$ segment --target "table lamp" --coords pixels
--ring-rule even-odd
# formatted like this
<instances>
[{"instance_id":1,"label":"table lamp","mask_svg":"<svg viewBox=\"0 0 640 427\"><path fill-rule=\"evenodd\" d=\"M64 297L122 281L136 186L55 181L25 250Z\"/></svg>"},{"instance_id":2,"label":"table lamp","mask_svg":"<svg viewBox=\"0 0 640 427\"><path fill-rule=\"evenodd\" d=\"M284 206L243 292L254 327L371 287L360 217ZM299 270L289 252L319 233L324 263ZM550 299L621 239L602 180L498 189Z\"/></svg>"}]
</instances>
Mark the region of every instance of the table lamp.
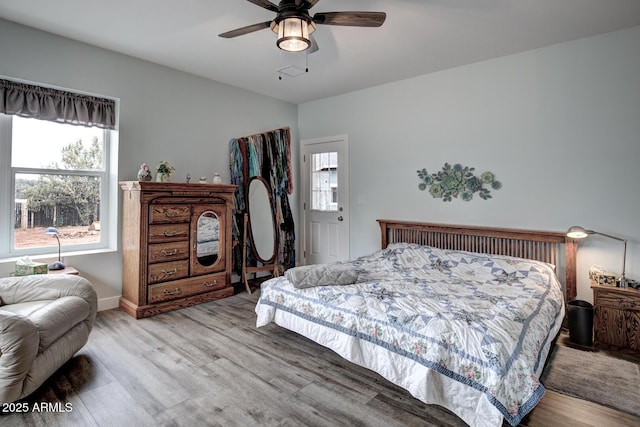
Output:
<instances>
[{"instance_id":1,"label":"table lamp","mask_svg":"<svg viewBox=\"0 0 640 427\"><path fill-rule=\"evenodd\" d=\"M58 245L58 260L48 265L49 270L61 270L65 268L65 264L61 262L61 246L60 241L58 236L59 234L58 230L54 227L49 227L45 229L44 233L52 235L57 239Z\"/></svg>"},{"instance_id":2,"label":"table lamp","mask_svg":"<svg viewBox=\"0 0 640 427\"><path fill-rule=\"evenodd\" d=\"M625 275L626 254L627 246L627 240L618 237L595 231L586 229L580 226L573 226L568 229L566 236L575 239L582 239L588 237L589 235L596 234L600 235L616 240L623 242L624 246L623 258L622 267L622 274L620 279L620 283L619 287L623 288L627 287Z\"/></svg>"}]
</instances>

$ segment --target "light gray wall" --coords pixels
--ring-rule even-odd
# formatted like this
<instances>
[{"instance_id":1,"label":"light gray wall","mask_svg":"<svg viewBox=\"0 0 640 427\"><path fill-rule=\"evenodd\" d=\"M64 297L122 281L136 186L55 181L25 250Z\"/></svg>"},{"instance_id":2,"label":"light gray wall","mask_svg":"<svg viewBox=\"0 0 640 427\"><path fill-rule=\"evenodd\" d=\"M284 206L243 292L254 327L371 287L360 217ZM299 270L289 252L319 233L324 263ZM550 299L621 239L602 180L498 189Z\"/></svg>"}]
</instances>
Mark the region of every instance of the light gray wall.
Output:
<instances>
[{"instance_id":1,"label":"light gray wall","mask_svg":"<svg viewBox=\"0 0 640 427\"><path fill-rule=\"evenodd\" d=\"M291 104L161 66L25 27L0 19L0 75L83 91L120 99L119 168L119 180L134 180L141 163L146 161L152 168L161 160L168 160L176 169L173 180L182 181L188 172L196 182L200 175L206 175L210 181L215 171L220 171L224 182L230 182L228 144L231 138L284 126L291 127L293 141L297 141L297 106ZM121 292L121 252L65 258L65 262L75 267L94 283L101 299L119 296ZM13 263L0 263L0 276L8 275L14 268ZM297 159L297 143L292 143L292 155ZM296 215L298 202L294 198L290 200Z\"/></svg>"},{"instance_id":2,"label":"light gray wall","mask_svg":"<svg viewBox=\"0 0 640 427\"><path fill-rule=\"evenodd\" d=\"M300 105L298 125L301 139L348 134L350 146L351 257L374 251L379 247L379 230L375 219L384 218L560 231L576 224L629 239L630 243L627 259L627 275L640 281L640 26L630 29L491 60L335 97ZM437 172L447 162L476 167L479 172L492 170L504 186L487 201L476 198L469 202L456 199L447 204L419 190L416 170L426 168L430 173ZM578 298L592 301L587 272L590 265L599 264L612 271L621 272L622 244L609 239L591 238L580 244L578 256Z\"/></svg>"}]
</instances>

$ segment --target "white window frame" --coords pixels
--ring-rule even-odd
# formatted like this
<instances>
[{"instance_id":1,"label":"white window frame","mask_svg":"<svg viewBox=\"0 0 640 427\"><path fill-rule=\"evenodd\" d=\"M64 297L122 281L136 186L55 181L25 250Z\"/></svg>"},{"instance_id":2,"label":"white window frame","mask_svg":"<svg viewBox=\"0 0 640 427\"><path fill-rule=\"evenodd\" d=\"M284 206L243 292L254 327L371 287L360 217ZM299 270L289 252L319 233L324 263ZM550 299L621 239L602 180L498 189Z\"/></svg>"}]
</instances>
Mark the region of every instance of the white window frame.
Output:
<instances>
[{"instance_id":1,"label":"white window frame","mask_svg":"<svg viewBox=\"0 0 640 427\"><path fill-rule=\"evenodd\" d=\"M0 114L0 262L12 262L23 256L30 256L36 259L57 256L57 245L53 246L28 248L14 248L15 185L16 174L29 173L34 174L92 175L100 177L101 186L100 219L100 240L96 242L70 245L63 244L62 256L68 256L117 250L117 223L118 199L117 186L118 134L117 130L104 130L103 137L103 155L104 169L99 171L61 170L56 170L40 168L16 167L11 167L12 133L13 116Z\"/></svg>"}]
</instances>

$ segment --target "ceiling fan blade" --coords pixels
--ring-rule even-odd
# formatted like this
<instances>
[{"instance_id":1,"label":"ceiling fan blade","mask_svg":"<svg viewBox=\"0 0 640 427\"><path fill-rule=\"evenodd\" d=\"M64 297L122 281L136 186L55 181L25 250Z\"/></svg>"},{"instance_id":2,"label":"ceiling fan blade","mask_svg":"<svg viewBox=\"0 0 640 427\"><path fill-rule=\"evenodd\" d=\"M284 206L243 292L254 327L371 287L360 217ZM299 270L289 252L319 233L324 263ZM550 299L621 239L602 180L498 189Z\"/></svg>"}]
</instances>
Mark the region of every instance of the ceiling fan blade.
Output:
<instances>
[{"instance_id":1,"label":"ceiling fan blade","mask_svg":"<svg viewBox=\"0 0 640 427\"><path fill-rule=\"evenodd\" d=\"M314 35L309 35L309 39L311 43L310 46L307 51L307 54L311 54L319 50L319 46L318 46L317 42L313 36Z\"/></svg>"},{"instance_id":2,"label":"ceiling fan blade","mask_svg":"<svg viewBox=\"0 0 640 427\"><path fill-rule=\"evenodd\" d=\"M266 9L274 12L278 12L278 6L267 0L246 0L254 4Z\"/></svg>"},{"instance_id":3,"label":"ceiling fan blade","mask_svg":"<svg viewBox=\"0 0 640 427\"><path fill-rule=\"evenodd\" d=\"M251 25L233 30L223 33L219 34L219 37L226 38L231 38L243 35L264 29L269 28L272 21L267 21L260 23Z\"/></svg>"},{"instance_id":4,"label":"ceiling fan blade","mask_svg":"<svg viewBox=\"0 0 640 427\"><path fill-rule=\"evenodd\" d=\"M313 16L313 21L318 24L348 26L371 27L378 27L382 25L386 18L386 13L382 12L326 12L322 13L318 13Z\"/></svg>"}]
</instances>

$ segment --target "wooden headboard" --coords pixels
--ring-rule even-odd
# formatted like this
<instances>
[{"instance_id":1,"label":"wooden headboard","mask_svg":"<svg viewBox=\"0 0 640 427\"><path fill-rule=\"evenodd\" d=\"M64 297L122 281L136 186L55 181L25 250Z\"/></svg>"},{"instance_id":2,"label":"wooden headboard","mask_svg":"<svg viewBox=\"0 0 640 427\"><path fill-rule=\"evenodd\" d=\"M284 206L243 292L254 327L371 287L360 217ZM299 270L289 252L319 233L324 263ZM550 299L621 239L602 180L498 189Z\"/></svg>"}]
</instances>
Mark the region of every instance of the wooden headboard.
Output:
<instances>
[{"instance_id":1,"label":"wooden headboard","mask_svg":"<svg viewBox=\"0 0 640 427\"><path fill-rule=\"evenodd\" d=\"M577 245L574 240L559 232L537 231L514 229L428 223L378 219L381 229L381 248L385 248L391 243L401 242L422 244L443 249L467 251L481 253L512 256L546 262L555 265L558 273L564 268L565 276L566 302L576 299L576 255ZM561 254L562 246L564 246L564 265L560 265L562 260Z\"/></svg>"}]
</instances>

